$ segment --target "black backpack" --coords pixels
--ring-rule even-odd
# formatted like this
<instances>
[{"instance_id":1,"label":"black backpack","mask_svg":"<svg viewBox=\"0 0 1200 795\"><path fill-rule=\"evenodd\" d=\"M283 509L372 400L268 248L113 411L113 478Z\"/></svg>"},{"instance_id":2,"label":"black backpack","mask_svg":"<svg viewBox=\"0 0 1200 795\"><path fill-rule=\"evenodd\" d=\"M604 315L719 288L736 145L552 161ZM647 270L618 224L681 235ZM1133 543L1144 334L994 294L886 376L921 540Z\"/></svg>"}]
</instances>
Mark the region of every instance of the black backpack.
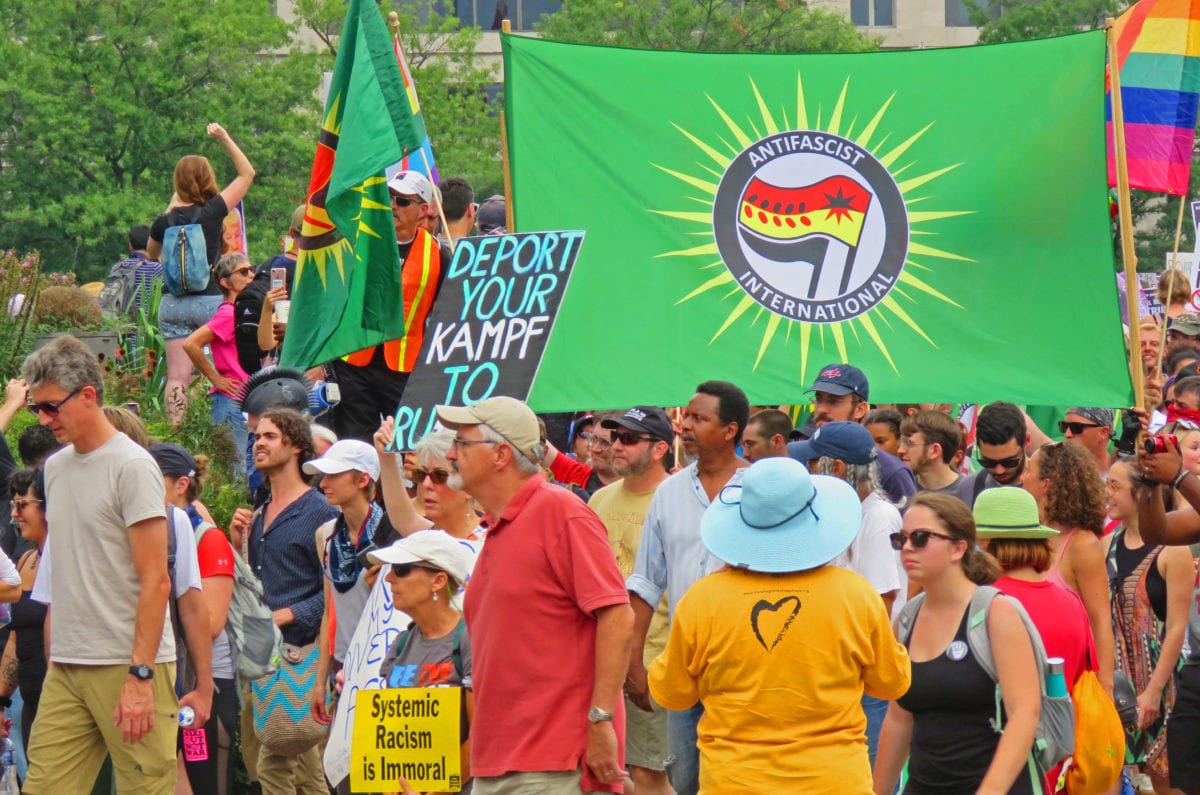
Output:
<instances>
[{"instance_id":1,"label":"black backpack","mask_svg":"<svg viewBox=\"0 0 1200 795\"><path fill-rule=\"evenodd\" d=\"M256 273L251 283L239 293L234 303L235 331L234 337L239 362L244 371L249 375L261 370L263 353L258 345L258 328L265 296L270 287L270 268L264 265Z\"/></svg>"}]
</instances>

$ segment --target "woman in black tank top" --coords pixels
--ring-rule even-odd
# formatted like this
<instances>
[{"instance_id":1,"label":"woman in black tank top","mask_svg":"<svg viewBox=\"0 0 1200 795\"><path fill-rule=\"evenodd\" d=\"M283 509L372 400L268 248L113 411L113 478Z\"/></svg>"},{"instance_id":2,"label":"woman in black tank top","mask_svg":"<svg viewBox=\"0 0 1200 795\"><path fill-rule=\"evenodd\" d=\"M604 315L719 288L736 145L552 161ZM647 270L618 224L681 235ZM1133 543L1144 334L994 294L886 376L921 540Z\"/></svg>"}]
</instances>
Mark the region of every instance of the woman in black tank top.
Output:
<instances>
[{"instance_id":1,"label":"woman in black tank top","mask_svg":"<svg viewBox=\"0 0 1200 795\"><path fill-rule=\"evenodd\" d=\"M21 738L25 749L29 746L31 729L38 710L43 681L48 670L45 652L44 627L47 611L46 605L33 601L30 597L47 531L44 508L44 485L41 469L19 469L11 475L9 483L12 496L12 518L24 539L35 544L36 548L27 552L20 558L18 569L22 578L22 591L19 601L12 606L10 627L12 631L4 655L4 666L6 670L10 654L17 659L17 682L23 703L21 714Z\"/></svg>"},{"instance_id":2,"label":"woman in black tank top","mask_svg":"<svg viewBox=\"0 0 1200 795\"><path fill-rule=\"evenodd\" d=\"M892 795L899 779L906 795L957 795L977 792L1040 793L1038 780L1027 767L1040 712L1039 676L1029 636L1015 608L1005 598L996 597L986 619L1003 698L1004 733L994 731L996 685L974 657L967 642L968 610L976 586L992 582L1001 572L995 560L976 548L975 524L970 510L959 499L939 494L919 494L905 515L902 532L892 536L910 580L923 586L925 596L908 641L913 681L908 693L890 705L883 725L874 775L876 795Z\"/></svg>"}]
</instances>

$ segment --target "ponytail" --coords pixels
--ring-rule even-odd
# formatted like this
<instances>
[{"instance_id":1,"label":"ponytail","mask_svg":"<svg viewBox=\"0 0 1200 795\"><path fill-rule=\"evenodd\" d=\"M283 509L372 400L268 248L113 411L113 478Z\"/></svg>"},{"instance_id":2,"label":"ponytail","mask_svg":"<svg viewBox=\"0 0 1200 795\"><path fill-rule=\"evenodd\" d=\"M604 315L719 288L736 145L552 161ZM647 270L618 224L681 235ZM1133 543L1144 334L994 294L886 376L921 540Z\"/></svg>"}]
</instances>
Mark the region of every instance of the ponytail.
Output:
<instances>
[{"instance_id":1,"label":"ponytail","mask_svg":"<svg viewBox=\"0 0 1200 795\"><path fill-rule=\"evenodd\" d=\"M997 560L990 554L975 547L969 547L961 562L962 569L965 575L969 580L977 585L988 585L1003 576L1003 569Z\"/></svg>"}]
</instances>

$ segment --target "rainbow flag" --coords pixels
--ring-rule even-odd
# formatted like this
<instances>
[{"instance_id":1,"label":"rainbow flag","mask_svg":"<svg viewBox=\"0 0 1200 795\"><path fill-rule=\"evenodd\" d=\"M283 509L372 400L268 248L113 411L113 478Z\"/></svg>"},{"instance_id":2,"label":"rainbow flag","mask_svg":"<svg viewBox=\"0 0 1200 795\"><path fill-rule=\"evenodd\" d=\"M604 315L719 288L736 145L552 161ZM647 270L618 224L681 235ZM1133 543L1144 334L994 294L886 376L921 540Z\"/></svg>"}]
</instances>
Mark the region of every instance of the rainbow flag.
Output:
<instances>
[{"instance_id":1,"label":"rainbow flag","mask_svg":"<svg viewBox=\"0 0 1200 795\"><path fill-rule=\"evenodd\" d=\"M423 174L435 185L440 181L433 153L431 140L426 133L417 152L407 154L400 162L393 172L390 168L388 174L389 178L398 170L413 170ZM393 38L393 48L404 80L406 92L414 117L421 118L423 128L423 120L414 80L397 36Z\"/></svg>"},{"instance_id":2,"label":"rainbow flag","mask_svg":"<svg viewBox=\"0 0 1200 795\"><path fill-rule=\"evenodd\" d=\"M1187 192L1200 93L1200 0L1140 0L1116 20L1113 33L1117 42L1117 65L1120 75L1130 187L1183 196ZM1116 184L1111 102L1106 103L1108 146L1108 177L1110 186Z\"/></svg>"}]
</instances>

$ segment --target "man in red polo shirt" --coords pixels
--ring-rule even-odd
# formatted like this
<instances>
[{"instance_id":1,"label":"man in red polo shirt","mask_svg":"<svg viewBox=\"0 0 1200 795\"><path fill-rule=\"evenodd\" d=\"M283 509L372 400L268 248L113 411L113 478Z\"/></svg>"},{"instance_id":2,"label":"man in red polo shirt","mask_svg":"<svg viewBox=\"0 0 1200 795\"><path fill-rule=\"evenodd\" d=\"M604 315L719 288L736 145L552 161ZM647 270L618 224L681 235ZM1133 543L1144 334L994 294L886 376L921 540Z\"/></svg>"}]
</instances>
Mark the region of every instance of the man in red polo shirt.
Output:
<instances>
[{"instance_id":1,"label":"man in red polo shirt","mask_svg":"<svg viewBox=\"0 0 1200 795\"><path fill-rule=\"evenodd\" d=\"M473 646L476 707L471 732L471 765L476 795L539 793L621 792L625 778L623 686L631 648L634 615L602 521L569 491L546 481L539 465L542 453L537 417L523 402L509 397L493 397L467 408L437 406L438 419L457 434L447 458L454 472L448 485L467 491L486 510L489 530L466 593L464 611Z\"/></svg>"}]
</instances>

